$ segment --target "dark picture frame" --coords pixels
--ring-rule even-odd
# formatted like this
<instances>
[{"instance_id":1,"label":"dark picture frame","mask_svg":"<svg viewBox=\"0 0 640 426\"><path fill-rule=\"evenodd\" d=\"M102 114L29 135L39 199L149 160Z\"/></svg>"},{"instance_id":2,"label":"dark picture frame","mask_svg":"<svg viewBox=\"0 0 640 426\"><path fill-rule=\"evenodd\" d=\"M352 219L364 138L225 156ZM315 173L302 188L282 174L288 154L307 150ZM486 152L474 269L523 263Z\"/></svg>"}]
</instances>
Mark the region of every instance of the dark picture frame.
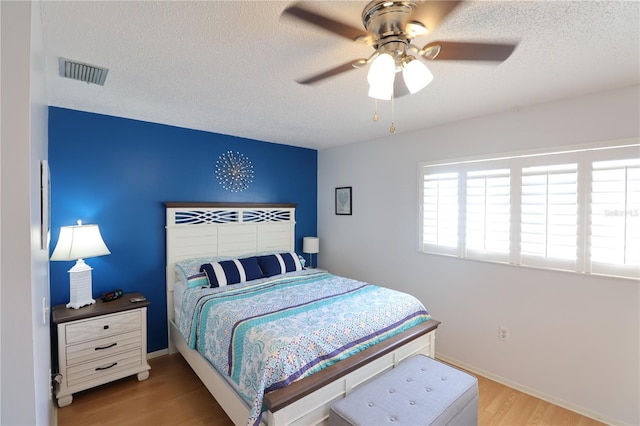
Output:
<instances>
[{"instance_id":1,"label":"dark picture frame","mask_svg":"<svg viewBox=\"0 0 640 426\"><path fill-rule=\"evenodd\" d=\"M352 215L352 187L336 187L335 190L335 215Z\"/></svg>"}]
</instances>

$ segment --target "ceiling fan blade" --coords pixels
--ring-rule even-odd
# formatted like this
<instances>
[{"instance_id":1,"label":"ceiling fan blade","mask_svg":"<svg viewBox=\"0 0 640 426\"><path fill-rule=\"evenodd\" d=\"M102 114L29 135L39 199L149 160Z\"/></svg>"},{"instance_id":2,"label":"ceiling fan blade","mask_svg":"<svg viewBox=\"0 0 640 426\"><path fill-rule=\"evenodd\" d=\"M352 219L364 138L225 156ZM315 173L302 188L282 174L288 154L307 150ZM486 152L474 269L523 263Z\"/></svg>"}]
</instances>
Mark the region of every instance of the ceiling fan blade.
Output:
<instances>
[{"instance_id":1,"label":"ceiling fan blade","mask_svg":"<svg viewBox=\"0 0 640 426\"><path fill-rule=\"evenodd\" d=\"M318 27L354 41L363 38L367 38L369 34L362 30L343 23L301 7L300 3L297 3L283 10L283 14L289 15L314 25Z\"/></svg>"},{"instance_id":2,"label":"ceiling fan blade","mask_svg":"<svg viewBox=\"0 0 640 426\"><path fill-rule=\"evenodd\" d=\"M300 84L306 85L310 85L329 78L334 77L340 74L360 67L358 64L361 64L366 59L361 59L348 62L320 73L301 80L295 80Z\"/></svg>"},{"instance_id":3,"label":"ceiling fan blade","mask_svg":"<svg viewBox=\"0 0 640 426\"><path fill-rule=\"evenodd\" d=\"M432 1L426 0L418 3L416 10L413 11L410 18L413 21L418 21L425 25L430 35L441 24L450 13L460 5L463 1L452 0L450 1Z\"/></svg>"},{"instance_id":4,"label":"ceiling fan blade","mask_svg":"<svg viewBox=\"0 0 640 426\"><path fill-rule=\"evenodd\" d=\"M478 61L505 61L513 52L518 44L500 43L486 43L464 42L435 41L424 46L420 53L427 59L432 60L455 60Z\"/></svg>"}]
</instances>

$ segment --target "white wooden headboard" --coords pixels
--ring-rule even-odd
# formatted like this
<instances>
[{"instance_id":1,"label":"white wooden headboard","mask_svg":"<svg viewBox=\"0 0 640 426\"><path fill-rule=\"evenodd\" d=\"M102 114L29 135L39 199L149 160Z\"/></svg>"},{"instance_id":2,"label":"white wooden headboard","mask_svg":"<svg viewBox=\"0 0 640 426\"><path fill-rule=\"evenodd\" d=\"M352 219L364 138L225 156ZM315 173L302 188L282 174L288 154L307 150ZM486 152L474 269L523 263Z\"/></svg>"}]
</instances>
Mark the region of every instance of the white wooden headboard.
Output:
<instances>
[{"instance_id":1,"label":"white wooden headboard","mask_svg":"<svg viewBox=\"0 0 640 426\"><path fill-rule=\"evenodd\" d=\"M176 277L175 272L175 264L182 260L201 257L220 256L238 256L267 251L295 251L295 204L203 203L165 203L166 213L166 280L168 321L173 318L173 291Z\"/></svg>"}]
</instances>

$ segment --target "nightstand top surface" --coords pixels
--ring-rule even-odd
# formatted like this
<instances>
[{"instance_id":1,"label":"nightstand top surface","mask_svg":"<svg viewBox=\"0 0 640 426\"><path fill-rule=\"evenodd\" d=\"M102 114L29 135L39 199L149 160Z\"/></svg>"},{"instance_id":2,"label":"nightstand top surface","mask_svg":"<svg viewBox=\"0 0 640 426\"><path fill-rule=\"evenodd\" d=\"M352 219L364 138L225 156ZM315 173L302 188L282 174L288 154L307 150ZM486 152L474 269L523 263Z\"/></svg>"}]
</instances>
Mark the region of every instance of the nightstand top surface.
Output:
<instances>
[{"instance_id":1,"label":"nightstand top surface","mask_svg":"<svg viewBox=\"0 0 640 426\"><path fill-rule=\"evenodd\" d=\"M138 297L143 297L142 293L136 292L131 293L126 293L121 297L113 301L107 302L97 299L95 304L90 305L77 309L67 308L65 304L54 306L52 312L53 323L57 324L89 318L107 314L115 313L149 306L151 302L147 301L131 303L129 298Z\"/></svg>"}]
</instances>

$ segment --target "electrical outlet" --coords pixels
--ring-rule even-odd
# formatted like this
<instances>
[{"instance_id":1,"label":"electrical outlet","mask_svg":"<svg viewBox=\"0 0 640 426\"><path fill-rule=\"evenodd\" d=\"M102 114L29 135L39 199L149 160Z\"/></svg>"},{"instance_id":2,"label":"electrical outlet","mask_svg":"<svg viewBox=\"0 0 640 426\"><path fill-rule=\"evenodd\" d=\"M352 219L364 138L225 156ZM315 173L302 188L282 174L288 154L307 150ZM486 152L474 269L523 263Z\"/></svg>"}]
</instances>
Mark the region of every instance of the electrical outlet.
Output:
<instances>
[{"instance_id":1,"label":"electrical outlet","mask_svg":"<svg viewBox=\"0 0 640 426\"><path fill-rule=\"evenodd\" d=\"M501 326L500 325L499 330L498 338L503 341L508 342L509 342L510 338L510 334L509 329L503 326Z\"/></svg>"}]
</instances>

